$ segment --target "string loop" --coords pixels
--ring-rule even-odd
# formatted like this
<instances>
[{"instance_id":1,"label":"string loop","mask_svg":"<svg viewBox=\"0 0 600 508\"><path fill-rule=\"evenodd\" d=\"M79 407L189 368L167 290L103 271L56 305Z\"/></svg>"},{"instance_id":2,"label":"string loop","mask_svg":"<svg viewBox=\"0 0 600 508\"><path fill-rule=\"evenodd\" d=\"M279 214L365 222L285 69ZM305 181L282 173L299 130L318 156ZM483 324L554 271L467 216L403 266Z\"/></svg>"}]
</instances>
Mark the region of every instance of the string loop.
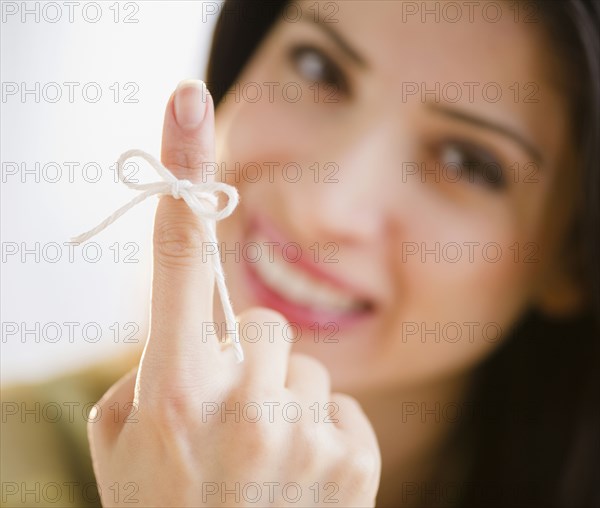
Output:
<instances>
[{"instance_id":1,"label":"string loop","mask_svg":"<svg viewBox=\"0 0 600 508\"><path fill-rule=\"evenodd\" d=\"M119 180L133 190L142 191L139 195L113 213L93 229L75 237L71 241L77 244L83 243L102 231L132 208L146 199L154 195L170 195L176 199L183 199L196 216L200 219L208 237L208 241L217 247L211 252L215 279L225 317L227 334L233 335L232 343L238 362L242 362L244 358L243 352L239 339L238 328L227 288L216 237L216 222L224 219L231 215L239 203L239 196L235 188L222 182L213 182L193 183L186 179L177 179L170 171L151 155L141 150L134 149L123 153L117 162L117 171ZM147 161L164 180L155 183L141 184L128 181L124 173L125 162L132 157L139 157ZM226 197L226 204L219 210L219 195Z\"/></svg>"}]
</instances>

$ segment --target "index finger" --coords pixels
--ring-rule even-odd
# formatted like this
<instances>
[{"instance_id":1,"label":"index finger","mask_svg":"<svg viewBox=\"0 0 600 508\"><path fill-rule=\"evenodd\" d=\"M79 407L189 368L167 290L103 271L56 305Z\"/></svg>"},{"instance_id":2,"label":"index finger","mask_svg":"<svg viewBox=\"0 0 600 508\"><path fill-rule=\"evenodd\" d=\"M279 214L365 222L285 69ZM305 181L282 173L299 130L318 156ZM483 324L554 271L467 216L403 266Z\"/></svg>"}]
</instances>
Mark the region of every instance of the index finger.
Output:
<instances>
[{"instance_id":1,"label":"index finger","mask_svg":"<svg viewBox=\"0 0 600 508\"><path fill-rule=\"evenodd\" d=\"M206 226L192 211L182 199L165 196L160 199L155 221L154 238L154 264L150 337L144 353L142 373L153 369L152 377L166 375L172 384L174 376L185 384L198 382L198 371L213 371L216 367L220 351L213 321L213 296L215 285L211 252L216 246L208 244ZM166 107L163 133L162 162L179 179L186 179L194 183L207 183L214 180L214 176L204 173L207 164L215 161L214 132L214 110L212 99L203 82L195 80L181 82Z\"/></svg>"}]
</instances>

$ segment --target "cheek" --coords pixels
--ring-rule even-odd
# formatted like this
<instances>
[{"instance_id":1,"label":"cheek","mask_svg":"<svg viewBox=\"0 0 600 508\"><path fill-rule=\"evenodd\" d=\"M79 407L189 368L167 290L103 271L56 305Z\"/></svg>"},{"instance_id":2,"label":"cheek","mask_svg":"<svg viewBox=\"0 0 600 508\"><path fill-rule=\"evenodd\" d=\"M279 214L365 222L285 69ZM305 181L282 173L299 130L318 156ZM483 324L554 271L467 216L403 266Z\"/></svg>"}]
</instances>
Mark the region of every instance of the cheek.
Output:
<instances>
[{"instance_id":1,"label":"cheek","mask_svg":"<svg viewBox=\"0 0 600 508\"><path fill-rule=\"evenodd\" d=\"M274 108L268 107L261 103L255 104L242 104L236 105L235 113L231 117L229 130L226 134L226 152L223 156L227 162L255 162L264 160L264 156L270 153L274 147L283 147L281 143L288 139L289 130L275 127L280 119ZM245 182L237 182L242 184Z\"/></svg>"},{"instance_id":2,"label":"cheek","mask_svg":"<svg viewBox=\"0 0 600 508\"><path fill-rule=\"evenodd\" d=\"M218 155L222 170L221 179L237 188L243 197L243 203L248 210L255 208L269 214L279 214L286 210L293 216L297 214L303 215L306 211L306 201L301 197L311 195L314 189L315 167L322 168L325 150L320 136L316 133L314 118L302 110L300 105L280 101L272 103L265 99L254 104L250 103L233 104L228 112L226 128L220 133L221 150Z\"/></svg>"},{"instance_id":3,"label":"cheek","mask_svg":"<svg viewBox=\"0 0 600 508\"><path fill-rule=\"evenodd\" d=\"M268 162L278 162L282 164L288 162L301 163L309 155L314 158L316 149L321 145L315 142L321 139L316 133L315 117L301 103L291 103L279 99L271 103L265 95L261 100L255 103L242 102L228 105L226 132L222 132L224 141L222 160L244 163L253 162L261 163ZM248 181L241 176L236 184L243 185Z\"/></svg>"},{"instance_id":4,"label":"cheek","mask_svg":"<svg viewBox=\"0 0 600 508\"><path fill-rule=\"evenodd\" d=\"M418 224L405 228L404 239L395 256L396 289L395 308L389 308L386 329L393 330L380 359L387 363L387 369L406 379L427 378L442 376L472 367L497 347L510 331L511 326L528 303L532 266L523 262L523 254L516 246L516 232L507 220L501 221L502 214L490 215L494 222L484 216L475 220L457 215L453 217L446 212L444 221L434 220L440 216L432 205L429 212L421 214Z\"/></svg>"}]
</instances>

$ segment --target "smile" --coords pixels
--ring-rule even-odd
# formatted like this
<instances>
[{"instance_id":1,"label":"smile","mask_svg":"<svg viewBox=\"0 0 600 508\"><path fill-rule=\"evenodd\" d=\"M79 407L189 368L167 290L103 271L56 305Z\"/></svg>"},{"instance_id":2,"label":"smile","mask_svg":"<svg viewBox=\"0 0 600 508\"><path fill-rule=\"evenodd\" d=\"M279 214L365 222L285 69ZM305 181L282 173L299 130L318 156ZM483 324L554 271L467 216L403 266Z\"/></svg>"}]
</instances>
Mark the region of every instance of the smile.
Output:
<instances>
[{"instance_id":1,"label":"smile","mask_svg":"<svg viewBox=\"0 0 600 508\"><path fill-rule=\"evenodd\" d=\"M306 251L298 260L287 260L282 246L286 245L279 233L265 224L257 223L248 236L247 242L262 245L276 245L267 255L266 249L252 262L244 261L249 285L257 299L264 305L280 312L289 320L302 327L318 326L322 327L334 322L340 327L354 323L370 314L373 306L369 301L324 270L321 265L314 263Z\"/></svg>"}]
</instances>

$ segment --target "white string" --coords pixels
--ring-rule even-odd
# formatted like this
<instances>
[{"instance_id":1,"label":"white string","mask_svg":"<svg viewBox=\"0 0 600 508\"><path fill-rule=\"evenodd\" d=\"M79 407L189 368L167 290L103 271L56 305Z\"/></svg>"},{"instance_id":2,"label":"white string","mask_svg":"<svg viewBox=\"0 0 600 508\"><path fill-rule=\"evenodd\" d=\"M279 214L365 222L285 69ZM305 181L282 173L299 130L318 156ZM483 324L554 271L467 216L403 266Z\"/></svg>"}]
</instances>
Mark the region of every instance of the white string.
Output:
<instances>
[{"instance_id":1,"label":"white string","mask_svg":"<svg viewBox=\"0 0 600 508\"><path fill-rule=\"evenodd\" d=\"M117 163L118 176L119 180L132 189L142 191L142 193L108 217L97 226L89 231L73 238L72 242L79 244L88 240L103 230L135 206L153 195L170 195L176 199L183 199L189 207L202 222L210 243L216 245L213 254L213 266L215 278L226 321L226 332L233 334L233 345L238 362L242 362L244 357L238 334L238 329L225 281L216 235L216 222L230 216L239 202L239 196L235 187L219 182L200 183L195 184L188 180L179 180L165 167L157 160L146 152L134 149L126 152L121 155ZM140 157L147 161L165 181L146 184L139 184L127 181L123 172L123 165L126 160L133 157ZM220 210L216 210L218 203L217 193L221 193L227 196L227 204Z\"/></svg>"}]
</instances>

